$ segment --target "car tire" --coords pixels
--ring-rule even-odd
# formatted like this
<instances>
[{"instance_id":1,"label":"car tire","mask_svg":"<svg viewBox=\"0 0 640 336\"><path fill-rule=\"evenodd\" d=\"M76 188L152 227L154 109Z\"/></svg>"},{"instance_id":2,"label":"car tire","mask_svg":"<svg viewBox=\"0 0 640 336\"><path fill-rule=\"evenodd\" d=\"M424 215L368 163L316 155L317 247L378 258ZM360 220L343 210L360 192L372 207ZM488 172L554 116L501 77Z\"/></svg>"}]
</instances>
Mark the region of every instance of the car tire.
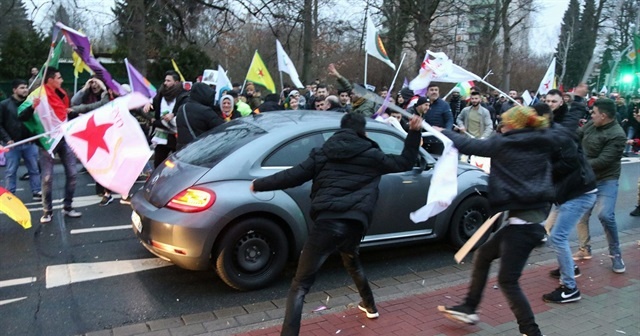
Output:
<instances>
[{"instance_id":1,"label":"car tire","mask_svg":"<svg viewBox=\"0 0 640 336\"><path fill-rule=\"evenodd\" d=\"M214 256L216 272L227 285L238 290L245 291L262 288L266 286L280 275L288 258L288 248L287 237L279 226L272 221L265 219L252 218L233 223L220 239Z\"/></svg>"},{"instance_id":2,"label":"car tire","mask_svg":"<svg viewBox=\"0 0 640 336\"><path fill-rule=\"evenodd\" d=\"M466 242L489 217L489 210L490 208L488 200L484 196L474 195L462 201L455 211L451 219L449 233L449 237L452 244L458 248L464 245ZM488 233L480 239L476 245L476 247L485 242L489 235Z\"/></svg>"}]
</instances>

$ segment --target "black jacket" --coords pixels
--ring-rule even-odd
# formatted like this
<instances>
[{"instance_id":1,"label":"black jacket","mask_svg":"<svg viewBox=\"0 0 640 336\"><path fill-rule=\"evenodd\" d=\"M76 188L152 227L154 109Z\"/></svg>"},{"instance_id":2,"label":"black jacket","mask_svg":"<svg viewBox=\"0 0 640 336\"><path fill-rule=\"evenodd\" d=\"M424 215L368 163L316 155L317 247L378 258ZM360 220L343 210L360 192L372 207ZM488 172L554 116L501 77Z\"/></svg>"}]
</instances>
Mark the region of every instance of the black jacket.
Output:
<instances>
[{"instance_id":1,"label":"black jacket","mask_svg":"<svg viewBox=\"0 0 640 336\"><path fill-rule=\"evenodd\" d=\"M572 102L569 108L566 103L562 105L555 111L553 111L553 122L557 123L571 131L574 132L578 129L579 125L579 120L589 113L586 105L581 97L576 96L576 100Z\"/></svg>"},{"instance_id":2,"label":"black jacket","mask_svg":"<svg viewBox=\"0 0 640 336\"><path fill-rule=\"evenodd\" d=\"M384 154L376 143L350 129L341 129L325 142L324 147L312 149L308 159L294 167L254 181L254 191L264 191L291 188L313 179L311 194L312 202L310 214L313 220L320 218L344 218L355 219L363 223L366 230L371 219L378 196L378 185L382 174L405 171L412 168L417 158L420 139L420 134L417 130L409 132L401 155Z\"/></svg>"},{"instance_id":3,"label":"black jacket","mask_svg":"<svg viewBox=\"0 0 640 336\"><path fill-rule=\"evenodd\" d=\"M215 91L207 85L203 83L196 83L193 86L188 99L178 110L176 115L177 137L177 151L200 135L213 128L224 123L218 114L214 111L213 106L215 95ZM192 135L187 124L187 120L195 136Z\"/></svg>"},{"instance_id":4,"label":"black jacket","mask_svg":"<svg viewBox=\"0 0 640 336\"><path fill-rule=\"evenodd\" d=\"M161 115L161 101L162 97L159 93L153 98L152 103L154 111L154 118L153 127L168 130L162 123ZM177 117L177 113L180 107L185 103L189 95L189 91L183 90L176 98L176 102L173 108L172 114ZM177 144L177 140L175 136L167 136L167 144L166 146L172 149L175 149Z\"/></svg>"},{"instance_id":5,"label":"black jacket","mask_svg":"<svg viewBox=\"0 0 640 336\"><path fill-rule=\"evenodd\" d=\"M552 171L551 156L555 149L553 137L547 129L537 130L526 128L518 130L514 130L486 139L473 139L449 130L442 130L443 134L453 141L455 146L461 153L491 158L491 172L489 176L488 198L493 211L514 210L530 210L548 207L555 199L555 191L552 179Z\"/></svg>"},{"instance_id":6,"label":"black jacket","mask_svg":"<svg viewBox=\"0 0 640 336\"><path fill-rule=\"evenodd\" d=\"M556 147L552 156L553 172L553 180L556 191L556 203L562 204L596 188L596 177L581 148L578 144L578 138L576 132L555 123L551 125L550 131L554 137Z\"/></svg>"},{"instance_id":7,"label":"black jacket","mask_svg":"<svg viewBox=\"0 0 640 336\"><path fill-rule=\"evenodd\" d=\"M24 124L19 120L17 111L18 107L22 102L15 100L12 96L0 102L0 140L5 143L12 140L15 142L28 138L31 134Z\"/></svg>"}]
</instances>

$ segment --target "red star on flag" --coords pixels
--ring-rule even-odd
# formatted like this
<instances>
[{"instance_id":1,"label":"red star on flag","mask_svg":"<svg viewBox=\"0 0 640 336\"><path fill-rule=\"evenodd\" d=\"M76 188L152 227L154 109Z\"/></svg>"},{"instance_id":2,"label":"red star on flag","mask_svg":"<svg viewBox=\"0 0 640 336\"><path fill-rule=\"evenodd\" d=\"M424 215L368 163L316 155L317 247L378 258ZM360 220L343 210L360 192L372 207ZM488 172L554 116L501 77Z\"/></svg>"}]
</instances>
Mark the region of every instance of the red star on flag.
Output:
<instances>
[{"instance_id":1,"label":"red star on flag","mask_svg":"<svg viewBox=\"0 0 640 336\"><path fill-rule=\"evenodd\" d=\"M98 148L102 148L109 154L109 148L104 140L104 136L106 132L114 123L109 123L98 125L95 124L94 116L92 115L87 122L85 129L79 132L73 133L72 136L82 139L87 141L87 161L91 160Z\"/></svg>"},{"instance_id":2,"label":"red star on flag","mask_svg":"<svg viewBox=\"0 0 640 336\"><path fill-rule=\"evenodd\" d=\"M263 77L264 77L263 69L260 68L258 71L258 76Z\"/></svg>"},{"instance_id":3,"label":"red star on flag","mask_svg":"<svg viewBox=\"0 0 640 336\"><path fill-rule=\"evenodd\" d=\"M550 84L550 81L546 82L544 85L545 89L548 89Z\"/></svg>"}]
</instances>

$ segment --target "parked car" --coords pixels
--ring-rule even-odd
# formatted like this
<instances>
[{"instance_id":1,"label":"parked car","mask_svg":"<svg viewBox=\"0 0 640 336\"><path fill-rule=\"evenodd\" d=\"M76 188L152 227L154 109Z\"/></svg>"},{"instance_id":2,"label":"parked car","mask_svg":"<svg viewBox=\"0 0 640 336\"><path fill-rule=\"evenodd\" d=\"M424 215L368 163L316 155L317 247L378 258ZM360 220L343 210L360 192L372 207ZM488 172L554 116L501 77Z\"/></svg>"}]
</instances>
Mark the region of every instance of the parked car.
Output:
<instances>
[{"instance_id":1,"label":"parked car","mask_svg":"<svg viewBox=\"0 0 640 336\"><path fill-rule=\"evenodd\" d=\"M306 159L312 148L321 146L339 127L342 112L283 111L266 113L237 119L213 129L170 157L154 171L143 188L132 197L132 220L135 233L145 247L154 254L185 269L204 270L214 266L219 276L230 286L239 290L250 290L264 287L279 276L287 261L298 256L313 224L309 216L311 182L288 190L252 193L249 188L251 181L295 165ZM412 223L408 214L425 204L435 159L421 148L412 171L384 175L379 185L380 194L370 227L362 242L362 248L411 242L435 240L448 237L455 246L461 246L489 216L489 205L486 197L488 175L476 167L461 163L456 173L458 177L458 194L449 208L437 216L421 223ZM367 120L367 136L378 143L383 152L401 154L405 138L399 131L384 123Z\"/></svg>"}]
</instances>

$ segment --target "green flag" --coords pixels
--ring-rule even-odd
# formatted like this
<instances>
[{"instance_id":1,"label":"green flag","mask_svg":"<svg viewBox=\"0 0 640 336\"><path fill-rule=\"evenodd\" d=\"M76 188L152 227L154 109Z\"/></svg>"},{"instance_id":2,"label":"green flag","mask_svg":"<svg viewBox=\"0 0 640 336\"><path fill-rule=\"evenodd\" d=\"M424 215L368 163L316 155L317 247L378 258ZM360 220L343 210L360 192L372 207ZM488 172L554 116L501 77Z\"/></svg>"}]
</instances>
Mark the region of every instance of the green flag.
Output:
<instances>
[{"instance_id":1,"label":"green flag","mask_svg":"<svg viewBox=\"0 0 640 336\"><path fill-rule=\"evenodd\" d=\"M56 45L53 51L52 57L49 61L48 66L58 68L59 64L59 60L61 55L63 42L65 42L65 38L63 37ZM40 70L37 78L42 78L44 74L43 75L44 70L47 65L45 64Z\"/></svg>"}]
</instances>

